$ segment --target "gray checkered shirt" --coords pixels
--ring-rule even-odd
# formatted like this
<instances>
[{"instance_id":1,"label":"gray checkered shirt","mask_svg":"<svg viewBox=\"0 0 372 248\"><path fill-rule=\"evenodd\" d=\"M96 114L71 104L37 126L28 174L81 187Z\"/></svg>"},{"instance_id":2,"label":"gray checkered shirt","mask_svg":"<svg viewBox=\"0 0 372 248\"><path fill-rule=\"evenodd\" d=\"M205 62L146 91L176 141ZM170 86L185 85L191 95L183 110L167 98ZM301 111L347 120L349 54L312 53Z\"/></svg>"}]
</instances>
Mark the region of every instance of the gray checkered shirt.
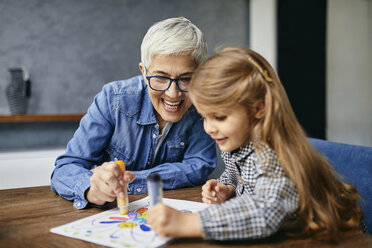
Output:
<instances>
[{"instance_id":1,"label":"gray checkered shirt","mask_svg":"<svg viewBox=\"0 0 372 248\"><path fill-rule=\"evenodd\" d=\"M283 169L280 165L278 159L273 150L266 146L260 154L259 160L252 142L238 151L230 153L222 152L221 156L225 163L225 170L218 180L223 183L235 187L237 197L232 198L221 204L214 204L199 212L204 232L204 239L222 240L245 239L251 239L267 237L278 231L281 225L286 218L293 218L298 208L298 194L294 183L285 173Z\"/></svg>"}]
</instances>

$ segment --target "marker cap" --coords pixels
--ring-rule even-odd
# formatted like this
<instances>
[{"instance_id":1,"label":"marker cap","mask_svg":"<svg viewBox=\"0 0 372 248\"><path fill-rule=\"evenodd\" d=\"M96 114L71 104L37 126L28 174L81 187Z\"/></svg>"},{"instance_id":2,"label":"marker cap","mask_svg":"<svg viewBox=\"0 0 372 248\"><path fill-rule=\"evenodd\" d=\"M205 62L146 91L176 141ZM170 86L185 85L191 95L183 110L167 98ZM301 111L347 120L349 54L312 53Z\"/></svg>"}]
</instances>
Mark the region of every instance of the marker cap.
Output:
<instances>
[{"instance_id":1,"label":"marker cap","mask_svg":"<svg viewBox=\"0 0 372 248\"><path fill-rule=\"evenodd\" d=\"M147 181L148 193L150 200L150 207L151 207L162 201L163 195L163 188L161 178L157 173L152 173L147 177Z\"/></svg>"}]
</instances>

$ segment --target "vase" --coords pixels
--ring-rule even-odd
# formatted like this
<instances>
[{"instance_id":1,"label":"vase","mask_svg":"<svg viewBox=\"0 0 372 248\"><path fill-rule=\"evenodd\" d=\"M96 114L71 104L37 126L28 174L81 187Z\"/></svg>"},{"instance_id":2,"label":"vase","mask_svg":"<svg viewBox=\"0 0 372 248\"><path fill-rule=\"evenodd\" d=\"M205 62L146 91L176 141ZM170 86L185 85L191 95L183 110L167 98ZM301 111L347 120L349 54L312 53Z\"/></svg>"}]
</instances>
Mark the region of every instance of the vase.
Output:
<instances>
[{"instance_id":1,"label":"vase","mask_svg":"<svg viewBox=\"0 0 372 248\"><path fill-rule=\"evenodd\" d=\"M23 67L19 68L10 68L9 71L11 75L11 79L10 83L6 86L6 94L11 114L27 114L28 100L30 96L30 82L27 70Z\"/></svg>"}]
</instances>

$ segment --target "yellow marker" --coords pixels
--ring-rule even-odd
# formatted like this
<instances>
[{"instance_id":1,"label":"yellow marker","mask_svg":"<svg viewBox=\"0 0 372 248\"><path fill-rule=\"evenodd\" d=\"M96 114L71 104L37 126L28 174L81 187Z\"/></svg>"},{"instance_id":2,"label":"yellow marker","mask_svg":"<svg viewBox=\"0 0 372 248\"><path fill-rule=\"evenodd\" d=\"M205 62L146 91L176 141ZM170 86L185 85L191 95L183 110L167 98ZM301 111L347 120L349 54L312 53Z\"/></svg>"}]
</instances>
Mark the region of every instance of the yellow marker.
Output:
<instances>
[{"instance_id":1,"label":"yellow marker","mask_svg":"<svg viewBox=\"0 0 372 248\"><path fill-rule=\"evenodd\" d=\"M123 187L124 197L118 197L117 200L117 205L120 211L120 214L124 215L128 214L128 208L129 204L127 190L127 184L125 184L121 187ZM124 161L115 159L116 164L119 166L123 174L125 171L125 165Z\"/></svg>"}]
</instances>

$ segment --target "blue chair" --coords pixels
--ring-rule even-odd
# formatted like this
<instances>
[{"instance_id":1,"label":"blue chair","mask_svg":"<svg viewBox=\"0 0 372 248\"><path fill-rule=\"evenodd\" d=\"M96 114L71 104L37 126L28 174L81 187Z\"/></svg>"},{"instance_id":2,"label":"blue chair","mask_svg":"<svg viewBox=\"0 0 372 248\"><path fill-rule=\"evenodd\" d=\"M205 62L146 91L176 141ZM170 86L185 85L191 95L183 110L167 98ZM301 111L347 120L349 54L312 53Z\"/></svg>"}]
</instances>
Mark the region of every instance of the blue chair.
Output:
<instances>
[{"instance_id":1,"label":"blue chair","mask_svg":"<svg viewBox=\"0 0 372 248\"><path fill-rule=\"evenodd\" d=\"M364 221L367 227L369 234L372 234L372 147L345 144L318 139L313 138L309 138L309 140L315 149L327 157L329 161L337 172L343 176L346 182L356 187L363 200L360 205L364 213Z\"/></svg>"}]
</instances>

